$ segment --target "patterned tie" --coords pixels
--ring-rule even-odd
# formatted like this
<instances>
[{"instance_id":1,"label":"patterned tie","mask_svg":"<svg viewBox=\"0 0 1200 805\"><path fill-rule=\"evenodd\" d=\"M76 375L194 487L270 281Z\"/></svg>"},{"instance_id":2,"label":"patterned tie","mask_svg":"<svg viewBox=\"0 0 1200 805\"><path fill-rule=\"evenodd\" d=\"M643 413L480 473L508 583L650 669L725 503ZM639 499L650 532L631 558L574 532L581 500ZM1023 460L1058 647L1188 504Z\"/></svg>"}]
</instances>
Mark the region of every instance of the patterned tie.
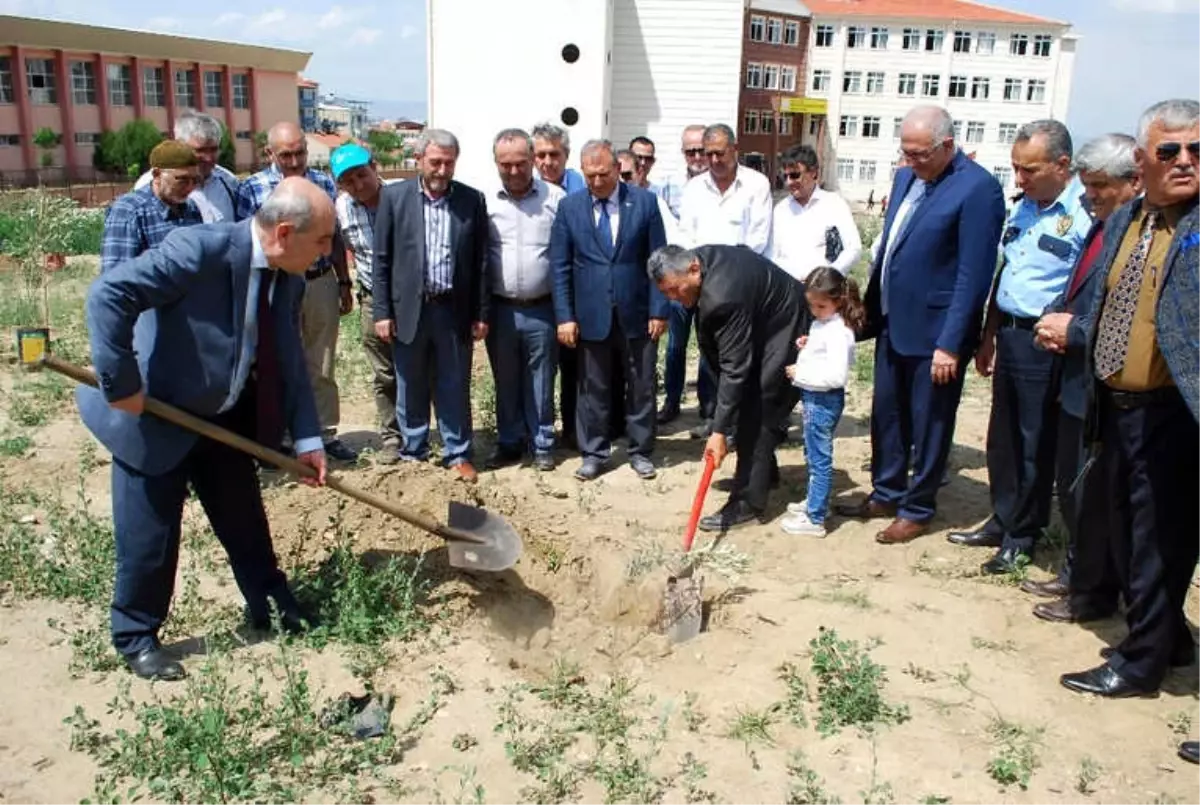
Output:
<instances>
[{"instance_id":1,"label":"patterned tie","mask_svg":"<svg viewBox=\"0 0 1200 805\"><path fill-rule=\"evenodd\" d=\"M610 258L614 255L613 233L612 235L611 221L606 199L597 199L596 203L599 209L599 215L597 225L597 232L598 236L606 255Z\"/></svg>"},{"instance_id":2,"label":"patterned tie","mask_svg":"<svg viewBox=\"0 0 1200 805\"><path fill-rule=\"evenodd\" d=\"M270 291L276 271L261 271L257 305L256 386L257 442L272 449L278 449L282 441L284 427L281 408L282 393L276 341L276 328L270 301Z\"/></svg>"},{"instance_id":3,"label":"patterned tie","mask_svg":"<svg viewBox=\"0 0 1200 805\"><path fill-rule=\"evenodd\" d=\"M1154 235L1154 227L1158 216L1158 212L1148 212L1145 217L1139 239L1120 275L1116 285L1108 292L1100 321L1095 350L1095 376L1103 381L1123 369L1128 347L1129 337L1141 290L1145 267Z\"/></svg>"}]
</instances>

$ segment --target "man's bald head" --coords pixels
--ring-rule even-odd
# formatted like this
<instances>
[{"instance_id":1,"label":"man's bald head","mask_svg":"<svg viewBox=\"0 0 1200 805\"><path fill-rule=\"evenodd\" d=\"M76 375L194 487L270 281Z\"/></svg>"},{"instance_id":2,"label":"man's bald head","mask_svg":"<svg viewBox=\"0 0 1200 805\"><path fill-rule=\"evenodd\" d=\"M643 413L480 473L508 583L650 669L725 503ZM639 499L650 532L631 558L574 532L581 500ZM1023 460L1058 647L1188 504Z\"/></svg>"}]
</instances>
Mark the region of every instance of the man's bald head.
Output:
<instances>
[{"instance_id":1,"label":"man's bald head","mask_svg":"<svg viewBox=\"0 0 1200 805\"><path fill-rule=\"evenodd\" d=\"M939 177L953 158L956 151L954 140L953 119L945 109L931 105L923 105L911 109L903 120L901 128L901 150L905 161L922 180L931 181Z\"/></svg>"},{"instance_id":2,"label":"man's bald head","mask_svg":"<svg viewBox=\"0 0 1200 805\"><path fill-rule=\"evenodd\" d=\"M333 203L321 188L302 177L285 177L256 214L254 221L270 266L295 274L303 274L319 257L330 253L334 228L335 212Z\"/></svg>"},{"instance_id":3,"label":"man's bald head","mask_svg":"<svg viewBox=\"0 0 1200 805\"><path fill-rule=\"evenodd\" d=\"M307 169L307 145L304 133L296 123L288 121L281 121L272 126L268 133L267 155L285 177L304 175Z\"/></svg>"}]
</instances>

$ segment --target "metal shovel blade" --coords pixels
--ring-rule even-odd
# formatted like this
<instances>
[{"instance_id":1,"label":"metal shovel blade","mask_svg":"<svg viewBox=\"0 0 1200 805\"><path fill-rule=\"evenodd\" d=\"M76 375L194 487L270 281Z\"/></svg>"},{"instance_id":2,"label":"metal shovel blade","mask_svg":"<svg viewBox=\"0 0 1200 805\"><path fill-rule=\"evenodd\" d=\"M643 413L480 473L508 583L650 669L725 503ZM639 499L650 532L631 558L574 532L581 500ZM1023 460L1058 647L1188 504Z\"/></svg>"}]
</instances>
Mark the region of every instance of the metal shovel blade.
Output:
<instances>
[{"instance_id":1,"label":"metal shovel blade","mask_svg":"<svg viewBox=\"0 0 1200 805\"><path fill-rule=\"evenodd\" d=\"M450 566L462 569L496 572L511 568L521 554L523 546L520 536L505 520L481 508L451 501L449 505L448 524L451 529L459 530L478 538L480 542L468 542L446 537Z\"/></svg>"},{"instance_id":2,"label":"metal shovel blade","mask_svg":"<svg viewBox=\"0 0 1200 805\"><path fill-rule=\"evenodd\" d=\"M695 637L701 632L702 620L702 596L703 578L688 575L668 578L664 599L662 618L662 629L672 643L682 643Z\"/></svg>"}]
</instances>

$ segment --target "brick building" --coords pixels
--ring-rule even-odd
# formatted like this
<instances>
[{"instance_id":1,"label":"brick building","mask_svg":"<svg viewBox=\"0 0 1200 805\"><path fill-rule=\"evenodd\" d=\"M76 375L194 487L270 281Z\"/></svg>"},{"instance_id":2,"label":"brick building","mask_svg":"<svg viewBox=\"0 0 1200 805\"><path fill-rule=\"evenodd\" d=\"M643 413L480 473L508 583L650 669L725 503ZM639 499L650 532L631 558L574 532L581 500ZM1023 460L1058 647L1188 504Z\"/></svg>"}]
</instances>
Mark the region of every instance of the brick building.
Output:
<instances>
[{"instance_id":1,"label":"brick building","mask_svg":"<svg viewBox=\"0 0 1200 805\"><path fill-rule=\"evenodd\" d=\"M234 136L239 165L254 162L253 134L281 120L298 120L297 73L307 66L311 53L104 27L0 15L0 171L30 170L40 166L40 155L33 141L36 131L47 127L60 136L59 145L51 151L50 164L66 168L68 174L79 177L91 175L93 150L101 134L139 118L151 120L169 137L177 115L188 108L208 113L227 124Z\"/></svg>"}]
</instances>

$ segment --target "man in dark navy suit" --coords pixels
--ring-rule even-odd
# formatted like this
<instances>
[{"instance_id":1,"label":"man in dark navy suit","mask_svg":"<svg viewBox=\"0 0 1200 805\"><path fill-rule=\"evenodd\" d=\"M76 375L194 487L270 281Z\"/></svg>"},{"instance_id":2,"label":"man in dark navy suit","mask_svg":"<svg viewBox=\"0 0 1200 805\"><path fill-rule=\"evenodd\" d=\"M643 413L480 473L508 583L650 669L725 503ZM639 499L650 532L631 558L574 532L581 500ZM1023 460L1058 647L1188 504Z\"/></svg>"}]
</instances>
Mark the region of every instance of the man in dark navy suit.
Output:
<instances>
[{"instance_id":1,"label":"man in dark navy suit","mask_svg":"<svg viewBox=\"0 0 1200 805\"><path fill-rule=\"evenodd\" d=\"M618 373L623 373L626 387L626 429L632 470L645 480L657 474L651 460L655 437L656 370L657 341L666 330L669 304L645 273L649 254L665 244L664 227L656 197L649 191L621 182L614 150L609 141L590 141L581 151L581 164L589 192L569 194L562 200L552 229L550 259L554 277L554 299L560 344L579 349L580 385L576 432L583 461L575 476L581 480L593 480L606 470L611 447L609 435L611 387Z\"/></svg>"},{"instance_id":2,"label":"man in dark navy suit","mask_svg":"<svg viewBox=\"0 0 1200 805\"><path fill-rule=\"evenodd\" d=\"M949 453L964 378L963 371L979 342L982 314L997 262L997 249L1005 213L1003 193L996 179L956 148L951 116L939 106L919 106L908 113L901 127L901 149L906 165L898 171L889 196L891 200L865 299L869 319L867 335L877 335L871 423L873 491L860 505L837 508L840 514L860 518L896 518L875 537L882 544L905 543L925 533L936 509L936 495Z\"/></svg>"},{"instance_id":3,"label":"man in dark navy suit","mask_svg":"<svg viewBox=\"0 0 1200 805\"><path fill-rule=\"evenodd\" d=\"M334 207L321 189L299 177L284 179L252 220L176 229L157 247L106 271L89 290L86 313L99 389L80 388L77 397L84 423L113 455L112 488L117 568L112 607L112 641L131 669L142 678L176 680L185 677L183 666L161 647L157 634L167 616L175 581L183 506L191 485L226 551L253 627L270 628L272 600L288 632L315 624L294 599L275 557L253 458L142 412L148 395L277 449L286 426L293 436L298 459L318 471L311 483L324 484L326 459L298 326L298 312L307 266L330 251L334 227Z\"/></svg>"}]
</instances>

